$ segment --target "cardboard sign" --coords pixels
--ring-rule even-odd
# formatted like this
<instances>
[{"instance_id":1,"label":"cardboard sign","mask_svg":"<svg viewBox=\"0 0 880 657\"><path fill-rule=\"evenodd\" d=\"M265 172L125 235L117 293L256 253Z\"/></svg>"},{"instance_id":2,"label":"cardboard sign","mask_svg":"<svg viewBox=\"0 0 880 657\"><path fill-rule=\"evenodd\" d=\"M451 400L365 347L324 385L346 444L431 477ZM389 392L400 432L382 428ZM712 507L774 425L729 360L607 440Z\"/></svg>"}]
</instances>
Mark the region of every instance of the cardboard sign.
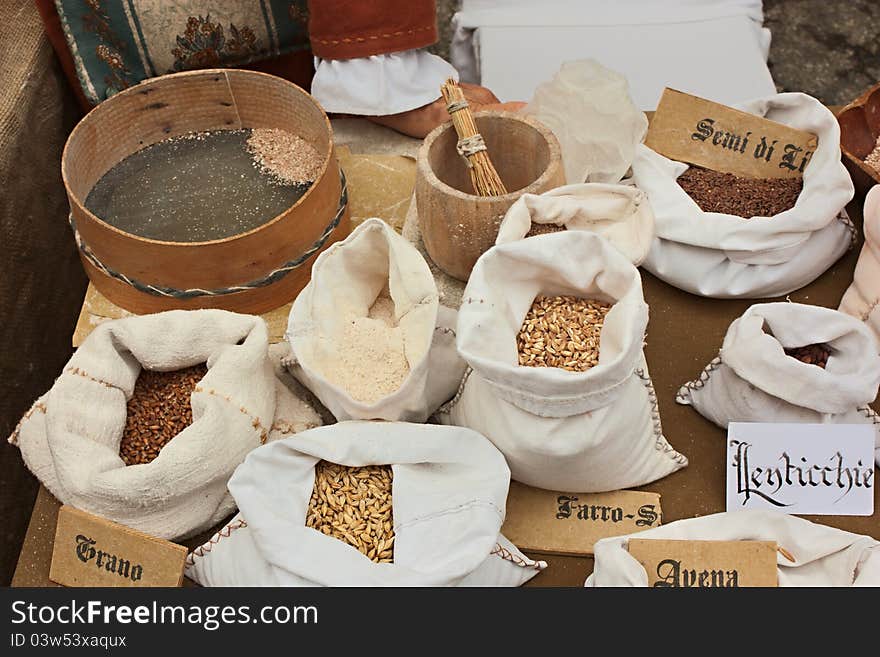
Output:
<instances>
[{"instance_id":1,"label":"cardboard sign","mask_svg":"<svg viewBox=\"0 0 880 657\"><path fill-rule=\"evenodd\" d=\"M777 546L775 542L755 541L705 541L628 539L628 551L646 569L649 587L718 588L751 587L774 587L778 586L777 569Z\"/></svg>"},{"instance_id":2,"label":"cardboard sign","mask_svg":"<svg viewBox=\"0 0 880 657\"><path fill-rule=\"evenodd\" d=\"M659 526L661 522L660 495L655 493L623 491L595 494L584 494L550 491L533 488L511 481L507 502L507 515L501 532L521 549L553 554L574 555L591 555L596 541L603 538L628 534Z\"/></svg>"},{"instance_id":3,"label":"cardboard sign","mask_svg":"<svg viewBox=\"0 0 880 657\"><path fill-rule=\"evenodd\" d=\"M59 511L53 554L49 576L50 580L66 586L79 587L95 586L110 587L132 587L181 586L187 549L182 546L150 536L127 527L65 505Z\"/></svg>"},{"instance_id":4,"label":"cardboard sign","mask_svg":"<svg viewBox=\"0 0 880 657\"><path fill-rule=\"evenodd\" d=\"M848 515L872 515L874 504L874 429L871 425L754 423L731 423L728 428L727 451L727 510L752 509L770 509L790 514Z\"/></svg>"},{"instance_id":5,"label":"cardboard sign","mask_svg":"<svg viewBox=\"0 0 880 657\"><path fill-rule=\"evenodd\" d=\"M666 157L717 171L755 178L782 178L802 175L818 143L816 135L710 101L667 88L650 123L645 142L647 146Z\"/></svg>"}]
</instances>

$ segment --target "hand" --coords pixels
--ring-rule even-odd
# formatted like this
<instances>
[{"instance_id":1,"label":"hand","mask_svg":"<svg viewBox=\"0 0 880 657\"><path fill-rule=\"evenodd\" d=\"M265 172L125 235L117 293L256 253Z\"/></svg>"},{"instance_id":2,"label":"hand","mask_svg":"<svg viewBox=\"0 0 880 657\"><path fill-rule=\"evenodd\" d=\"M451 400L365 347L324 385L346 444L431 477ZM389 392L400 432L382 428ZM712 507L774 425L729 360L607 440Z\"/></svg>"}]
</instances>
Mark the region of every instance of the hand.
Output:
<instances>
[{"instance_id":1,"label":"hand","mask_svg":"<svg viewBox=\"0 0 880 657\"><path fill-rule=\"evenodd\" d=\"M418 138L423 138L436 127L450 119L442 96L435 101L419 108L396 114L383 116L372 116L364 117L376 123L393 129L407 135ZM526 105L522 102L513 102L501 103L497 97L488 89L477 85L462 83L461 87L472 111L489 110L519 111Z\"/></svg>"}]
</instances>

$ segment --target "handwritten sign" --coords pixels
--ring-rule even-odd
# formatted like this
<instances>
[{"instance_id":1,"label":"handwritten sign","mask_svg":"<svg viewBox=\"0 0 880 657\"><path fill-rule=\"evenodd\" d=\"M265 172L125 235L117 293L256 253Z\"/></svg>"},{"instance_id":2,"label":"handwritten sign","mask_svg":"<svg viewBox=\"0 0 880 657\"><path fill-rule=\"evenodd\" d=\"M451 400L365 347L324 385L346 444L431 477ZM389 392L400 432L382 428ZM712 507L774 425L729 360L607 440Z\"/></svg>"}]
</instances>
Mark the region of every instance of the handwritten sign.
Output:
<instances>
[{"instance_id":1,"label":"handwritten sign","mask_svg":"<svg viewBox=\"0 0 880 657\"><path fill-rule=\"evenodd\" d=\"M728 429L727 452L727 510L750 509L771 509L790 514L846 515L872 515L874 496L874 428L870 425L740 423L731 423Z\"/></svg>"},{"instance_id":2,"label":"handwritten sign","mask_svg":"<svg viewBox=\"0 0 880 657\"><path fill-rule=\"evenodd\" d=\"M571 555L590 555L597 540L608 537L629 534L659 526L661 522L660 495L655 493L627 491L593 494L550 491L532 488L516 482L511 482L507 503L507 513L502 533L520 548L545 553Z\"/></svg>"},{"instance_id":3,"label":"handwritten sign","mask_svg":"<svg viewBox=\"0 0 880 657\"><path fill-rule=\"evenodd\" d=\"M182 546L144 534L122 525L65 505L59 511L53 554L49 576L50 580L66 586L79 587L99 586L108 587L132 587L181 586L187 549Z\"/></svg>"},{"instance_id":4,"label":"handwritten sign","mask_svg":"<svg viewBox=\"0 0 880 657\"><path fill-rule=\"evenodd\" d=\"M818 143L816 135L777 122L671 89L666 88L651 122L645 143L650 148L671 159L697 165L717 171L755 178L782 178L802 175Z\"/></svg>"},{"instance_id":5,"label":"handwritten sign","mask_svg":"<svg viewBox=\"0 0 880 657\"><path fill-rule=\"evenodd\" d=\"M777 546L775 542L753 541L707 541L628 539L628 551L646 570L649 587L713 588L774 587L778 586L777 567Z\"/></svg>"}]
</instances>

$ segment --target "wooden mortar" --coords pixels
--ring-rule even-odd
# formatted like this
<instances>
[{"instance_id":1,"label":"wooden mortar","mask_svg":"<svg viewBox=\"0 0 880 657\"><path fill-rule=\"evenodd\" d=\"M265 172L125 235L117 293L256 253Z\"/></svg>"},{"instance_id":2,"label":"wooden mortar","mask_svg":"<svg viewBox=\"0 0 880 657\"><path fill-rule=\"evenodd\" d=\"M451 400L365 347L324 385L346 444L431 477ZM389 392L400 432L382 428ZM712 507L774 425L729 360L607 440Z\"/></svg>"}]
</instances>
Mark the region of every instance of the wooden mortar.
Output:
<instances>
[{"instance_id":1,"label":"wooden mortar","mask_svg":"<svg viewBox=\"0 0 880 657\"><path fill-rule=\"evenodd\" d=\"M465 160L456 152L457 136L450 120L432 131L425 139L418 153L415 192L420 231L428 254L443 271L459 280L466 281L477 259L494 244L500 224L510 206L524 193L540 194L565 184L564 170L558 141L550 129L531 117L511 112L484 111L474 113L476 125L483 137L495 168L510 193L495 198L475 195Z\"/></svg>"},{"instance_id":2,"label":"wooden mortar","mask_svg":"<svg viewBox=\"0 0 880 657\"><path fill-rule=\"evenodd\" d=\"M844 163L851 175L856 191L856 198L861 204L868 190L876 184L880 184L880 173L864 162L864 158L872 152L880 135L880 82L869 89L865 93L838 112L837 116L841 129L841 145Z\"/></svg>"},{"instance_id":3,"label":"wooden mortar","mask_svg":"<svg viewBox=\"0 0 880 657\"><path fill-rule=\"evenodd\" d=\"M347 207L319 250L269 285L249 286L312 250L338 213L342 186L329 120L315 100L298 86L275 76L246 70L208 69L152 78L117 94L97 106L76 126L67 141L62 158L62 173L74 223L84 246L108 269L141 284L178 290L202 289L212 291L247 286L243 291L183 298L144 291L102 270L80 250L81 259L92 283L110 301L134 313L148 313L171 309L219 308L258 315L290 302L310 280L311 265L320 250L349 235L350 219ZM130 154L159 141L193 132L245 128L280 128L298 135L314 146L325 160L316 181L293 206L255 229L226 238L202 242L174 242L149 239L120 230L97 217L85 207L85 200L94 185L109 169Z\"/></svg>"}]
</instances>

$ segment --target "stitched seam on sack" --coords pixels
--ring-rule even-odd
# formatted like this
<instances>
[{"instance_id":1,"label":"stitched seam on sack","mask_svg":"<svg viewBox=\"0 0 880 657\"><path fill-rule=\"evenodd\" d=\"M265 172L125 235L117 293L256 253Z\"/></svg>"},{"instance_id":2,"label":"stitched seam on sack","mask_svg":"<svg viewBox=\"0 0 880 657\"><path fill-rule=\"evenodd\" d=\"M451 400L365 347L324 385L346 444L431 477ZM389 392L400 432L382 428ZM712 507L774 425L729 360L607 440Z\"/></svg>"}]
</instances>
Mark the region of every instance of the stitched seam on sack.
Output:
<instances>
[{"instance_id":1,"label":"stitched seam on sack","mask_svg":"<svg viewBox=\"0 0 880 657\"><path fill-rule=\"evenodd\" d=\"M45 414L47 411L46 407L43 403L37 402L25 414L18 423L12 433L9 437L7 443L17 446L21 429L26 421L29 420L32 415L37 412L41 412Z\"/></svg>"},{"instance_id":2,"label":"stitched seam on sack","mask_svg":"<svg viewBox=\"0 0 880 657\"><path fill-rule=\"evenodd\" d=\"M686 464L687 460L685 456L677 452L664 437L662 427L659 409L659 403L655 389L651 380L642 369L638 369L634 372L641 380L646 387L651 405L651 415L654 428L655 447L676 462L682 464Z\"/></svg>"},{"instance_id":3,"label":"stitched seam on sack","mask_svg":"<svg viewBox=\"0 0 880 657\"><path fill-rule=\"evenodd\" d=\"M395 524L395 532L401 529L404 529L442 516L460 512L475 507L487 507L492 509L503 521L505 512L492 502L480 500L473 500L449 509L445 509L425 516L419 517L405 523Z\"/></svg>"},{"instance_id":4,"label":"stitched seam on sack","mask_svg":"<svg viewBox=\"0 0 880 657\"><path fill-rule=\"evenodd\" d=\"M260 431L260 440L261 446L265 444L267 440L269 431L264 427L259 419L241 405L238 410L250 419L252 427ZM234 405L235 403L229 396L218 392L213 389L207 389L203 388L198 384L192 393L203 393L217 397L226 401Z\"/></svg>"},{"instance_id":5,"label":"stitched seam on sack","mask_svg":"<svg viewBox=\"0 0 880 657\"><path fill-rule=\"evenodd\" d=\"M860 314L860 318L863 322L869 320L870 316L880 303L880 298L876 298L873 302L870 303L864 311Z\"/></svg>"},{"instance_id":6,"label":"stitched seam on sack","mask_svg":"<svg viewBox=\"0 0 880 657\"><path fill-rule=\"evenodd\" d=\"M684 383L676 394L676 401L680 403L684 398L684 390L690 390L694 391L702 389L708 383L711 373L718 369L722 363L722 359L720 353L701 371L698 379Z\"/></svg>"},{"instance_id":7,"label":"stitched seam on sack","mask_svg":"<svg viewBox=\"0 0 880 657\"><path fill-rule=\"evenodd\" d=\"M490 552L490 556L494 555L511 562L518 566L525 568L532 568L539 571L545 569L548 564L544 561L535 561L528 558L523 558L514 554L496 542L495 548Z\"/></svg>"},{"instance_id":8,"label":"stitched seam on sack","mask_svg":"<svg viewBox=\"0 0 880 657\"><path fill-rule=\"evenodd\" d=\"M110 389L120 389L119 387L92 376L79 368L74 367L70 368L66 368L64 371L68 373L80 376Z\"/></svg>"},{"instance_id":9,"label":"stitched seam on sack","mask_svg":"<svg viewBox=\"0 0 880 657\"><path fill-rule=\"evenodd\" d=\"M429 31L434 29L434 24L413 29L363 37L336 39L324 39L312 37L312 41L324 45L337 45L341 43L363 43L370 40L389 39L407 35L415 34L420 32Z\"/></svg>"},{"instance_id":10,"label":"stitched seam on sack","mask_svg":"<svg viewBox=\"0 0 880 657\"><path fill-rule=\"evenodd\" d=\"M458 404L463 393L467 381L473 370L470 366L467 366L457 391L453 398L438 408L437 413L440 414L449 414L454 407Z\"/></svg>"},{"instance_id":11,"label":"stitched seam on sack","mask_svg":"<svg viewBox=\"0 0 880 657\"><path fill-rule=\"evenodd\" d=\"M221 529L204 544L195 548L187 555L186 562L186 566L195 566L195 557L203 557L212 551L213 547L223 538L227 538L236 530L242 528L247 527L247 522L243 519L238 519Z\"/></svg>"},{"instance_id":12,"label":"stitched seam on sack","mask_svg":"<svg viewBox=\"0 0 880 657\"><path fill-rule=\"evenodd\" d=\"M871 420L873 425L877 425L880 424L880 415L873 410L869 407L864 406L862 407L858 407L858 412L862 414L866 418Z\"/></svg>"},{"instance_id":13,"label":"stitched seam on sack","mask_svg":"<svg viewBox=\"0 0 880 657\"><path fill-rule=\"evenodd\" d=\"M846 211L840 211L835 218L846 226L850 233L850 244L849 249L853 249L858 240L858 234L854 225L845 212Z\"/></svg>"}]
</instances>

